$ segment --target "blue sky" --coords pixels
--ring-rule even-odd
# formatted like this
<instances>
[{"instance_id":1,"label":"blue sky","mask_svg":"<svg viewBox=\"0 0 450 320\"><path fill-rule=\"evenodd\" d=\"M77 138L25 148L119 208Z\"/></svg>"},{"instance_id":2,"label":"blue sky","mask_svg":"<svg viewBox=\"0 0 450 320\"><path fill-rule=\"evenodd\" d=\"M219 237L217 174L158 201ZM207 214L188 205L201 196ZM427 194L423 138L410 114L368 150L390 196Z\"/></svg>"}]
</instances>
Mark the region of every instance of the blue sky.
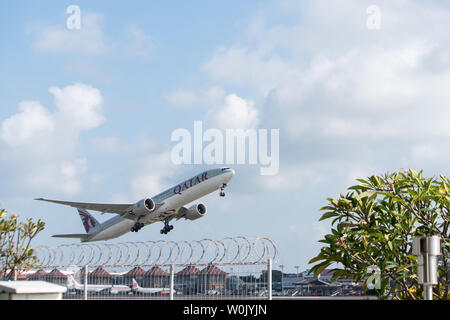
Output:
<instances>
[{"instance_id":1,"label":"blue sky","mask_svg":"<svg viewBox=\"0 0 450 320\"><path fill-rule=\"evenodd\" d=\"M358 178L377 173L391 172L404 168L424 169L427 175L448 174L449 147L450 55L448 5L435 1L342 1L279 1L175 1L171 2L45 1L19 1L0 4L0 143L1 207L25 217L43 218L48 225L35 244L57 245L68 241L49 237L56 233L78 233L83 228L74 209L32 201L36 197L84 201L138 201L139 197L153 195L208 167L204 165L175 165L170 161L171 133L178 128L193 130L194 120L202 120L205 126L223 130L230 127L280 129L280 172L274 176L261 176L256 165L231 165L237 172L223 200L215 193L204 198L209 216L195 222L179 222L166 238L172 240L242 236L269 236L280 245L285 271L293 272L296 264L306 269L308 260L317 254L321 246L317 242L329 229L328 222L318 223L319 208L326 204L326 197L337 197ZM113 241L138 241L160 239L159 223ZM81 7L81 30L67 30L68 5ZM380 10L380 29L369 29L367 7L375 4ZM103 222L108 216L95 215Z\"/></svg>"}]
</instances>

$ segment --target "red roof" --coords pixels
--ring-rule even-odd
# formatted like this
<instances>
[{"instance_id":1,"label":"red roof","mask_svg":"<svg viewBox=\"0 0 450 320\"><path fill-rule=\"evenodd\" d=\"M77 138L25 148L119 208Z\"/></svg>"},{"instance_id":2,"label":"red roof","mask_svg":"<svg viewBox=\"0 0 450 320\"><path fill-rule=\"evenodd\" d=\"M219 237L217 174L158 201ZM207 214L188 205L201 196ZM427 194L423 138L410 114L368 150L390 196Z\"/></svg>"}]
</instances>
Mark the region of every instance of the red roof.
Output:
<instances>
[{"instance_id":1,"label":"red roof","mask_svg":"<svg viewBox=\"0 0 450 320\"><path fill-rule=\"evenodd\" d=\"M145 273L146 276L169 276L169 273L165 272L164 270L157 266L154 266L146 272Z\"/></svg>"},{"instance_id":2,"label":"red roof","mask_svg":"<svg viewBox=\"0 0 450 320\"><path fill-rule=\"evenodd\" d=\"M197 268L191 265L189 265L177 273L177 275L196 275L200 273L200 270Z\"/></svg>"},{"instance_id":3,"label":"red roof","mask_svg":"<svg viewBox=\"0 0 450 320\"><path fill-rule=\"evenodd\" d=\"M217 267L213 265L209 265L203 269L200 273L202 274L211 275L222 275L226 276L227 274L227 273Z\"/></svg>"},{"instance_id":4,"label":"red roof","mask_svg":"<svg viewBox=\"0 0 450 320\"><path fill-rule=\"evenodd\" d=\"M110 274L105 270L101 267L97 267L94 271L90 272L89 275L91 277L105 278L109 278L113 276Z\"/></svg>"},{"instance_id":5,"label":"red roof","mask_svg":"<svg viewBox=\"0 0 450 320\"><path fill-rule=\"evenodd\" d=\"M36 272L32 274L27 278L31 279L38 278L47 276L47 272L45 272L45 271L41 269Z\"/></svg>"},{"instance_id":6,"label":"red roof","mask_svg":"<svg viewBox=\"0 0 450 320\"><path fill-rule=\"evenodd\" d=\"M53 278L60 279L66 279L67 277L68 276L62 273L62 272L57 269L53 269L49 274L48 272L48 276Z\"/></svg>"},{"instance_id":7,"label":"red roof","mask_svg":"<svg viewBox=\"0 0 450 320\"><path fill-rule=\"evenodd\" d=\"M17 276L17 279L20 280L26 280L27 278L27 276L25 274L21 273L20 272Z\"/></svg>"},{"instance_id":8,"label":"red roof","mask_svg":"<svg viewBox=\"0 0 450 320\"><path fill-rule=\"evenodd\" d=\"M125 277L133 277L142 276L146 273L142 268L138 267L134 267L134 268L122 276Z\"/></svg>"}]
</instances>

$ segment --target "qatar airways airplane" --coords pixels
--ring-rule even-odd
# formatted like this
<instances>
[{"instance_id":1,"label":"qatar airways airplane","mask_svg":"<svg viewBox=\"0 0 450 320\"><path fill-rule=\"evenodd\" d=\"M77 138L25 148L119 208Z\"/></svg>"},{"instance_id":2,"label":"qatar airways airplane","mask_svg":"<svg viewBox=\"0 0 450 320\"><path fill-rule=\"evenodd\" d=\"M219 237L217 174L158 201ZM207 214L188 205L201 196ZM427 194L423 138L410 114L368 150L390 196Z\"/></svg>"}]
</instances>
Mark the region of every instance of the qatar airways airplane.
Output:
<instances>
[{"instance_id":1,"label":"qatar airways airplane","mask_svg":"<svg viewBox=\"0 0 450 320\"><path fill-rule=\"evenodd\" d=\"M141 200L135 203L127 204L90 203L53 200L39 198L34 200L46 201L71 206L77 208L86 232L85 234L69 234L53 235L53 237L68 238L78 238L83 242L88 242L112 239L120 236L130 231L137 232L146 225L160 221L164 223L164 226L159 233L166 234L174 227L168 223L173 219L178 220L182 218L189 220L195 220L205 216L207 211L206 206L200 202L187 208L186 205L216 190L220 189L220 196L225 196L224 189L235 174L234 170L229 168L224 167L205 171L153 197L149 197ZM118 215L100 224L86 209L97 211L104 213L113 213Z\"/></svg>"}]
</instances>

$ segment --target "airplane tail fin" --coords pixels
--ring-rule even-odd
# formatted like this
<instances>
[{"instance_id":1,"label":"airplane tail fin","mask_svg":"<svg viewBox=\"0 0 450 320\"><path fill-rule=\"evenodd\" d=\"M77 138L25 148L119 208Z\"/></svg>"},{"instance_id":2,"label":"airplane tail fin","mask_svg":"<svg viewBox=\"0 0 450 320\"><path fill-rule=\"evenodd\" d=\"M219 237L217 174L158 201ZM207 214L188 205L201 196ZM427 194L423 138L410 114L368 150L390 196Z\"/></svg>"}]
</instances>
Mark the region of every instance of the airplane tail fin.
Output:
<instances>
[{"instance_id":1,"label":"airplane tail fin","mask_svg":"<svg viewBox=\"0 0 450 320\"><path fill-rule=\"evenodd\" d=\"M67 277L68 282L67 280L69 286L72 288L76 288L80 286L81 286L75 279L72 275L69 274Z\"/></svg>"},{"instance_id":2,"label":"airplane tail fin","mask_svg":"<svg viewBox=\"0 0 450 320\"><path fill-rule=\"evenodd\" d=\"M139 286L136 280L133 278L132 281L132 289L137 289Z\"/></svg>"},{"instance_id":3,"label":"airplane tail fin","mask_svg":"<svg viewBox=\"0 0 450 320\"><path fill-rule=\"evenodd\" d=\"M87 210L83 209L77 208L79 214L86 232L86 234L60 234L54 235L51 237L64 238L77 238L81 240L83 242L87 240L94 230L98 228L100 224Z\"/></svg>"},{"instance_id":4,"label":"airplane tail fin","mask_svg":"<svg viewBox=\"0 0 450 320\"><path fill-rule=\"evenodd\" d=\"M101 224L86 210L84 209L77 208L79 214L82 221L83 225L85 229L88 234L98 226Z\"/></svg>"}]
</instances>

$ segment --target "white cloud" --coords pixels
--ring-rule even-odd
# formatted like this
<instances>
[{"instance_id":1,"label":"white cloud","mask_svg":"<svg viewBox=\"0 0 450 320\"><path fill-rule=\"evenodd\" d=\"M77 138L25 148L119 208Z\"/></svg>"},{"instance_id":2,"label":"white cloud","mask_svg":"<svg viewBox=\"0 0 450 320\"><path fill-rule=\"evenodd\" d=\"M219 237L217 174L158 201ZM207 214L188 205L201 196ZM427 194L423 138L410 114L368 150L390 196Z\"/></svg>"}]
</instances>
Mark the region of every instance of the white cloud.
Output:
<instances>
[{"instance_id":1,"label":"white cloud","mask_svg":"<svg viewBox=\"0 0 450 320\"><path fill-rule=\"evenodd\" d=\"M143 30L137 25L128 25L123 27L121 35L112 37L106 34L104 30L104 18L103 14L81 11L81 24L80 29L68 29L65 24L55 25L46 25L38 24L28 27L27 32L33 36L32 46L35 51L47 54L63 54L77 56L99 56L108 54L138 57L151 57L155 47L152 37Z\"/></svg>"},{"instance_id":2,"label":"white cloud","mask_svg":"<svg viewBox=\"0 0 450 320\"><path fill-rule=\"evenodd\" d=\"M55 87L50 87L48 91L54 95L55 104L59 111L60 116L64 122L70 122L74 129L78 130L95 128L105 121L104 116L100 113L103 105L103 98L99 90L91 86L80 83L76 83L76 84L68 86L62 89Z\"/></svg>"},{"instance_id":3,"label":"white cloud","mask_svg":"<svg viewBox=\"0 0 450 320\"><path fill-rule=\"evenodd\" d=\"M445 34L437 29L438 21L445 24L445 20L438 7L430 7L424 16L417 5L405 7L402 2L382 2L383 28L378 33L367 29L365 23L367 6L356 1L350 1L338 8L326 1L315 1L301 6L301 22L297 24L282 24L267 26L260 14L251 22L243 40L228 46L220 46L203 67L210 79L225 88L229 85L250 91L253 100L264 101L266 111L259 110L263 126L280 128L284 138L299 142L307 141L328 144L330 140L342 143L367 139L374 141L406 142L410 139L449 139L450 128L446 123L450 115L450 66L444 53L448 51L450 45ZM411 21L419 21L430 28L419 27Z\"/></svg>"},{"instance_id":4,"label":"white cloud","mask_svg":"<svg viewBox=\"0 0 450 320\"><path fill-rule=\"evenodd\" d=\"M114 193L108 200L108 202L115 203L132 203L136 202L136 199L132 199L128 196L124 194L120 193Z\"/></svg>"},{"instance_id":5,"label":"white cloud","mask_svg":"<svg viewBox=\"0 0 450 320\"><path fill-rule=\"evenodd\" d=\"M39 102L28 101L19 102L19 109L22 111L4 120L1 124L1 136L5 143L11 146L15 146L27 141L28 140L33 137L39 136L51 133L54 131L54 121L53 117L48 110L41 106Z\"/></svg>"},{"instance_id":6,"label":"white cloud","mask_svg":"<svg viewBox=\"0 0 450 320\"><path fill-rule=\"evenodd\" d=\"M32 173L23 177L25 184L27 188L48 194L53 193L59 193L61 192L66 195L76 195L82 191L82 179L87 169L87 160L83 158L82 159L55 161L55 162L35 164Z\"/></svg>"},{"instance_id":7,"label":"white cloud","mask_svg":"<svg viewBox=\"0 0 450 320\"><path fill-rule=\"evenodd\" d=\"M374 139L395 138L426 133L430 135L444 137L450 136L450 129L442 121L442 114L449 115L450 95L446 89L450 84L450 75L448 71L430 75L423 72L421 63L435 50L442 50L439 46L432 44L412 42L388 47L380 47L369 45L359 48L351 48L341 56L334 58L330 55L312 57L310 65L299 69L293 60L289 72L284 71L289 63L283 63L274 77L267 77L266 70L248 65L247 60L260 60L262 66L265 62L270 65L271 58L258 55L256 50L252 52L241 51L241 58L237 60L228 59L236 49L232 47L211 59L224 70L241 70L240 74L252 74L241 87L255 86L254 92L269 92L273 103L270 107L274 109L281 126L295 139L305 135L323 137L369 137ZM226 82L236 80L237 72L231 72L222 76L230 78ZM424 104L433 109L433 113L424 108ZM382 112L388 112L392 116L386 117ZM432 100L433 104L429 105L428 101ZM261 79L267 79L263 84ZM409 124L416 123L416 127Z\"/></svg>"},{"instance_id":8,"label":"white cloud","mask_svg":"<svg viewBox=\"0 0 450 320\"><path fill-rule=\"evenodd\" d=\"M43 27L33 32L34 36L33 47L36 51L44 53L67 54L101 55L111 50L111 46L106 39L103 30L103 16L99 14L87 12L82 12L81 17L81 28L71 30L62 25L55 25Z\"/></svg>"},{"instance_id":9,"label":"white cloud","mask_svg":"<svg viewBox=\"0 0 450 320\"><path fill-rule=\"evenodd\" d=\"M277 85L278 81L291 73L292 71L285 61L275 54L269 55L263 50L252 50L241 45L236 45L229 48L220 47L214 55L202 68L216 81L222 82L226 85L236 85L253 90L257 93L262 94L267 94L270 89Z\"/></svg>"},{"instance_id":10,"label":"white cloud","mask_svg":"<svg viewBox=\"0 0 450 320\"><path fill-rule=\"evenodd\" d=\"M258 123L259 123L258 112L252 101L243 99L235 94L230 94L225 97L225 101L221 106L211 109L206 117L209 119L214 127L230 129L248 129L257 127Z\"/></svg>"},{"instance_id":11,"label":"white cloud","mask_svg":"<svg viewBox=\"0 0 450 320\"><path fill-rule=\"evenodd\" d=\"M169 185L167 182L177 174L181 169L181 167L172 164L169 150L154 149L149 151L142 155L138 156L133 167L133 176L130 183L130 191L132 199L139 199L157 194L165 190Z\"/></svg>"},{"instance_id":12,"label":"white cloud","mask_svg":"<svg viewBox=\"0 0 450 320\"><path fill-rule=\"evenodd\" d=\"M323 164L310 164L304 163L301 165L292 165L290 164L282 166L277 174L272 176L257 176L255 180L255 184L262 187L262 189L273 191L287 189L293 190L303 188L310 188L323 182L325 178L321 172L321 168L323 168Z\"/></svg>"},{"instance_id":13,"label":"white cloud","mask_svg":"<svg viewBox=\"0 0 450 320\"><path fill-rule=\"evenodd\" d=\"M152 37L146 33L136 25L130 25L125 27L124 32L125 43L124 46L125 50L125 54L129 56L144 57L151 57L154 50L154 46Z\"/></svg>"},{"instance_id":14,"label":"white cloud","mask_svg":"<svg viewBox=\"0 0 450 320\"><path fill-rule=\"evenodd\" d=\"M177 90L165 96L168 104L180 107L202 107L207 109L205 120L209 121L210 127L235 129L239 128L244 129L255 128L259 123L259 112L252 101L240 97L233 93L226 95L226 91L220 87L212 87L206 90Z\"/></svg>"},{"instance_id":15,"label":"white cloud","mask_svg":"<svg viewBox=\"0 0 450 320\"><path fill-rule=\"evenodd\" d=\"M169 104L174 106L181 107L197 107L214 108L223 102L224 97L226 92L223 88L217 87L212 87L208 89L196 91L192 90L182 90L184 89L177 90L167 95L166 94L166 99Z\"/></svg>"},{"instance_id":16,"label":"white cloud","mask_svg":"<svg viewBox=\"0 0 450 320\"><path fill-rule=\"evenodd\" d=\"M71 195L81 192L83 178L87 171L87 159L79 156L77 148L79 133L97 127L105 120L102 114L103 100L100 90L84 84L79 83L62 88L54 87L49 88L49 92L53 94L56 108L53 112L44 107L38 102L19 102L19 112L4 120L0 123L1 139L5 144L8 156L4 158L2 165L11 169L14 174L10 185L23 189L42 192L60 192Z\"/></svg>"},{"instance_id":17,"label":"white cloud","mask_svg":"<svg viewBox=\"0 0 450 320\"><path fill-rule=\"evenodd\" d=\"M316 222L305 224L293 224L289 225L289 231L295 235L295 240L299 243L307 244L312 245L310 244L316 243L320 240L327 234L330 232L328 222L322 222Z\"/></svg>"},{"instance_id":18,"label":"white cloud","mask_svg":"<svg viewBox=\"0 0 450 320\"><path fill-rule=\"evenodd\" d=\"M103 107L103 98L99 90L91 86L79 83L62 88L54 87L49 87L49 92L53 94L56 107L56 111L52 112L48 109L44 107L38 102L23 101L18 104L21 111L2 121L0 129L2 140L10 146L16 146L28 144L34 147L38 141L40 148L44 147L49 144L56 144L58 140L72 136L72 140L76 138L80 131L94 128L103 123L105 119L101 112Z\"/></svg>"},{"instance_id":19,"label":"white cloud","mask_svg":"<svg viewBox=\"0 0 450 320\"><path fill-rule=\"evenodd\" d=\"M349 1L344 4L332 4L328 1L312 1L298 6L298 13L292 8L284 12L288 17L287 21L273 24L265 23L269 13L258 13L235 43L220 46L201 67L208 86L223 88L224 92L239 92L239 95L226 95L226 101L217 104L221 107L209 109L205 119L213 126L222 128L253 127L280 129L280 169L276 176L256 177L253 183L268 191L296 190L310 186L333 192L343 191L347 186L355 184L355 179L407 167L431 168L432 174L446 169L450 154L443 151L450 137L450 90L450 65L448 55L450 43L442 27L449 24L438 5L428 5L425 13L419 1L407 6L401 1L383 1L379 4L382 10L382 30L370 31L366 26L366 4L356 1ZM172 104L195 105L198 100L206 100L201 90L177 91L170 96Z\"/></svg>"},{"instance_id":20,"label":"white cloud","mask_svg":"<svg viewBox=\"0 0 450 320\"><path fill-rule=\"evenodd\" d=\"M111 153L115 153L120 151L121 147L119 140L117 137L96 137L92 142L92 146L97 150L102 152Z\"/></svg>"}]
</instances>

